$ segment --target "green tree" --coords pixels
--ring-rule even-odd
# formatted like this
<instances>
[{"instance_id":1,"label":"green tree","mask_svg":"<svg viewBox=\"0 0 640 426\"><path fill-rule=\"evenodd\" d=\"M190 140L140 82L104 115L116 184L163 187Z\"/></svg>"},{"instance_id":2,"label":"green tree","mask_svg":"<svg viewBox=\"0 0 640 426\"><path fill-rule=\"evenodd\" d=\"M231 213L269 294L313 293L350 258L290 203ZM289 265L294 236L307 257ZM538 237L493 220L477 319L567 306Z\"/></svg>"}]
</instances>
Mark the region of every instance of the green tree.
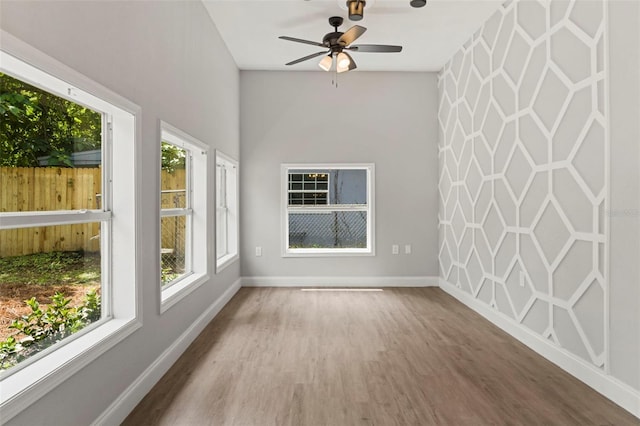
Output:
<instances>
[{"instance_id":1,"label":"green tree","mask_svg":"<svg viewBox=\"0 0 640 426\"><path fill-rule=\"evenodd\" d=\"M48 166L72 166L70 155L74 152L99 149L101 145L102 118L101 114L7 75L0 72L0 166L10 166L33 167L39 165L38 157L48 156Z\"/></svg>"},{"instance_id":2,"label":"green tree","mask_svg":"<svg viewBox=\"0 0 640 426\"><path fill-rule=\"evenodd\" d=\"M174 173L176 169L185 169L185 160L186 154L185 150L178 147L169 143L163 141L161 145L161 159L162 169L170 173Z\"/></svg>"},{"instance_id":3,"label":"green tree","mask_svg":"<svg viewBox=\"0 0 640 426\"><path fill-rule=\"evenodd\" d=\"M48 157L48 166L72 167L71 157L72 153L101 148L102 119L101 114L83 106L47 92L8 75L0 73L0 167L40 167L38 157ZM162 169L171 173L185 167L185 150L163 141L161 150L162 160Z\"/></svg>"}]
</instances>

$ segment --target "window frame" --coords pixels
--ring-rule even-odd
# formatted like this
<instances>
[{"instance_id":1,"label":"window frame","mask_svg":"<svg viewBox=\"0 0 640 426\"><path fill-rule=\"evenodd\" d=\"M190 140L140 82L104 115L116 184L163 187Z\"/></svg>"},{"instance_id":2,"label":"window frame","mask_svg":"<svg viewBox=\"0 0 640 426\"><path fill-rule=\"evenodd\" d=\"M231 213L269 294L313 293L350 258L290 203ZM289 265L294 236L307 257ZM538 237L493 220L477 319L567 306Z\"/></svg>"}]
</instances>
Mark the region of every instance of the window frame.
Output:
<instances>
[{"instance_id":1,"label":"window frame","mask_svg":"<svg viewBox=\"0 0 640 426\"><path fill-rule=\"evenodd\" d=\"M375 194L375 163L282 163L281 169L281 257L312 257L375 256L375 206L374 202ZM315 213L342 211L363 211L367 213L367 248L289 248L289 212L302 212L306 210ZM350 170L359 169L367 171L367 203L366 208L352 205L341 205L329 204L330 193L326 205L303 205L289 206L289 180L288 176L290 170L326 170Z\"/></svg>"},{"instance_id":2,"label":"window frame","mask_svg":"<svg viewBox=\"0 0 640 426\"><path fill-rule=\"evenodd\" d=\"M215 153L216 157L215 163L216 171L215 193L216 223L216 272L219 273L227 267L239 259L239 162L233 158L225 154L217 149ZM224 209L226 216L226 228L224 232L227 250L223 256L219 257L218 248L219 243L218 238L221 238L221 231L218 226L218 214L220 209ZM220 163L225 170L230 169L236 171L230 176L226 171L224 174L224 182L219 181L217 171ZM221 207L219 197L220 192L224 192L225 196L225 205ZM221 190L221 184L224 183L224 191ZM229 189L233 189L233 193L229 194Z\"/></svg>"},{"instance_id":3,"label":"window frame","mask_svg":"<svg viewBox=\"0 0 640 426\"><path fill-rule=\"evenodd\" d=\"M136 167L139 151L136 141L140 139L140 107L2 30L0 36L3 41L0 51L0 67L3 72L55 95L88 107L103 115L103 143L102 147L103 171L103 197L101 208L95 210L0 213L1 228L59 225L74 223L100 222L105 241L101 246L102 309L103 314L101 319L0 375L0 409L3 413L3 421L8 421L64 381L141 327L139 290L138 245L139 201L140 169Z\"/></svg>"},{"instance_id":4,"label":"window frame","mask_svg":"<svg viewBox=\"0 0 640 426\"><path fill-rule=\"evenodd\" d=\"M161 194L161 142L167 142L186 151L185 165L186 169L186 208L164 209L159 205L158 234L158 263L162 265L161 238L161 218L166 217L186 216L185 268L187 272L163 286L160 275L158 281L160 288L160 313L163 313L209 279L208 261L209 253L209 244L207 243L208 189L209 174L208 169L208 145L166 122L159 120L158 166L160 170L158 174L158 193Z\"/></svg>"}]
</instances>

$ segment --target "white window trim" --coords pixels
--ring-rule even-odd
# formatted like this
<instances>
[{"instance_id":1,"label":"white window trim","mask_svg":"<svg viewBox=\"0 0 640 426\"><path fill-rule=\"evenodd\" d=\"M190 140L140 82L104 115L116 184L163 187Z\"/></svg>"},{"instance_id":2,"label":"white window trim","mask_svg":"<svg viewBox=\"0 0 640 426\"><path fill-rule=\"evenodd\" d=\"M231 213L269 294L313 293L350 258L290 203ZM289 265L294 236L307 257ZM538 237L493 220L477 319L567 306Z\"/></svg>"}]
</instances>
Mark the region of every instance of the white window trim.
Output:
<instances>
[{"instance_id":1,"label":"white window trim","mask_svg":"<svg viewBox=\"0 0 640 426\"><path fill-rule=\"evenodd\" d=\"M34 360L15 370L9 370L0 376L0 409L3 423L8 421L141 327L139 290L138 247L138 224L140 169L136 167L139 149L135 141L141 139L140 108L129 101L0 29L2 71L52 93L111 116L113 140L127 141L103 148L103 156L108 165L112 158L117 159L118 173L107 174L104 178L112 181L112 186L119 189L106 194L112 207L111 212L91 211L42 213L38 215L5 213L0 215L2 227L36 226L35 224L51 225L92 221L100 221L110 229L111 238L110 253L104 253L102 273L109 276L106 281L112 283L102 290L103 308L106 312L102 319L61 343L35 356ZM109 258L118 268L111 268L104 258ZM110 216L110 222L104 222Z\"/></svg>"},{"instance_id":2,"label":"white window trim","mask_svg":"<svg viewBox=\"0 0 640 426\"><path fill-rule=\"evenodd\" d=\"M219 230L216 228L216 273L219 273L230 265L239 260L239 178L240 174L238 161L218 150L215 151L216 159L215 163L217 167L219 161L235 168L235 196L231 201L231 206L227 205L227 209L232 211L231 221L227 220L227 231L228 229L227 241L231 241L230 245L232 249L228 254L218 259L217 256L217 238ZM216 212L215 217L217 217L218 199L215 200ZM217 189L218 182L215 184ZM217 219L216 220L216 226L217 228Z\"/></svg>"},{"instance_id":3,"label":"white window trim","mask_svg":"<svg viewBox=\"0 0 640 426\"><path fill-rule=\"evenodd\" d=\"M185 265L189 265L189 272L163 287L159 275L158 282L161 287L159 294L160 314L165 312L204 283L209 280L209 259L210 245L208 241L208 189L209 177L208 146L185 132L163 121L159 121L158 133L161 137L157 147L160 151L161 142L166 141L186 150L191 155L186 160L188 164L187 183L187 195L188 203L186 209L159 209L158 228L158 265L161 265L161 234L160 230L161 224L160 218L171 216L186 216L189 221ZM160 191L160 171L158 177L158 187ZM160 166L160 154L158 163Z\"/></svg>"},{"instance_id":4,"label":"white window trim","mask_svg":"<svg viewBox=\"0 0 640 426\"><path fill-rule=\"evenodd\" d=\"M375 194L375 163L283 163L281 169L281 257L325 257L358 256L375 256L375 206L374 202ZM340 249L330 248L314 248L292 249L288 247L289 222L288 217L289 211L301 210L310 208L319 213L337 211L364 211L368 212L367 229L367 248L344 248ZM293 169L298 170L303 169L315 170L332 169L362 169L367 171L367 207L346 205L308 206L288 206L288 172Z\"/></svg>"}]
</instances>

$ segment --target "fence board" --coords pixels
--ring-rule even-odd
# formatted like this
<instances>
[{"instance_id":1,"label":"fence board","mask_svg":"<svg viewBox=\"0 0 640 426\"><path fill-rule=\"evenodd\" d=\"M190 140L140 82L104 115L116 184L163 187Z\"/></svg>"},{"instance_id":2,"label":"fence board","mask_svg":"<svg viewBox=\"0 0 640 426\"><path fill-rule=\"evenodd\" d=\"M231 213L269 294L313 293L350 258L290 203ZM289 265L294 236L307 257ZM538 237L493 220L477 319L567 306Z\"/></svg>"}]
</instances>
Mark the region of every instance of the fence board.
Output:
<instances>
[{"instance_id":1,"label":"fence board","mask_svg":"<svg viewBox=\"0 0 640 426\"><path fill-rule=\"evenodd\" d=\"M96 194L101 192L101 168L54 168L40 167L36 168L4 167L0 169L0 211L5 212L94 209L99 207L96 200ZM90 238L99 235L100 223L91 223L50 227L35 227L0 231L0 256L4 257L59 250L66 251L84 250L93 252L99 250L99 238Z\"/></svg>"},{"instance_id":2,"label":"fence board","mask_svg":"<svg viewBox=\"0 0 640 426\"><path fill-rule=\"evenodd\" d=\"M161 187L163 192L161 194L161 208L178 208L186 206L185 198L186 194L184 191L186 188L186 175L184 169L179 169L171 173L163 171L161 177ZM184 232L184 219L180 217L167 217L162 219L161 224L161 247L167 249L173 249L173 255L180 256L184 254L185 237ZM172 191L181 191L179 192L170 192Z\"/></svg>"},{"instance_id":3,"label":"fence board","mask_svg":"<svg viewBox=\"0 0 640 426\"><path fill-rule=\"evenodd\" d=\"M101 193L101 168L11 167L0 167L0 212L97 209L102 207L97 195ZM53 251L72 251L83 250L89 252L100 251L100 223L95 223L0 230L0 257L14 256ZM162 172L161 180L162 190L184 190L185 170L177 170L173 173ZM184 207L184 191L178 194L174 193L163 193L161 197L161 207L165 208ZM179 250L184 241L176 241L176 231L162 234L162 247ZM179 219L174 219L179 227Z\"/></svg>"}]
</instances>

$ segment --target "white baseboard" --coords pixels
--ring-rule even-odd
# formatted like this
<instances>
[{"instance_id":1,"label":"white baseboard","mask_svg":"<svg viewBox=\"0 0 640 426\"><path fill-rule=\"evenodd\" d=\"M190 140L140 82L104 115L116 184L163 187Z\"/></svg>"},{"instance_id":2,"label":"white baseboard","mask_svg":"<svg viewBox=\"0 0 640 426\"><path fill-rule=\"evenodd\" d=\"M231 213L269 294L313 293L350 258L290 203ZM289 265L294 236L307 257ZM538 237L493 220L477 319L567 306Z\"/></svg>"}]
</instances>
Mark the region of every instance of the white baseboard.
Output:
<instances>
[{"instance_id":1,"label":"white baseboard","mask_svg":"<svg viewBox=\"0 0 640 426\"><path fill-rule=\"evenodd\" d=\"M527 329L506 316L491 308L462 290L444 280L440 279L440 288L533 350L583 382L640 419L640 391L635 389L565 350L549 343L541 336Z\"/></svg>"},{"instance_id":2,"label":"white baseboard","mask_svg":"<svg viewBox=\"0 0 640 426\"><path fill-rule=\"evenodd\" d=\"M321 277L303 277L241 277L242 287L358 287L438 287L440 278L428 276L396 277L337 277L333 276Z\"/></svg>"},{"instance_id":3,"label":"white baseboard","mask_svg":"<svg viewBox=\"0 0 640 426\"><path fill-rule=\"evenodd\" d=\"M203 313L199 316L195 322L143 372L91 425L93 426L104 425L117 425L122 423L127 416L179 358L188 347L229 301L241 287L239 278Z\"/></svg>"}]
</instances>

